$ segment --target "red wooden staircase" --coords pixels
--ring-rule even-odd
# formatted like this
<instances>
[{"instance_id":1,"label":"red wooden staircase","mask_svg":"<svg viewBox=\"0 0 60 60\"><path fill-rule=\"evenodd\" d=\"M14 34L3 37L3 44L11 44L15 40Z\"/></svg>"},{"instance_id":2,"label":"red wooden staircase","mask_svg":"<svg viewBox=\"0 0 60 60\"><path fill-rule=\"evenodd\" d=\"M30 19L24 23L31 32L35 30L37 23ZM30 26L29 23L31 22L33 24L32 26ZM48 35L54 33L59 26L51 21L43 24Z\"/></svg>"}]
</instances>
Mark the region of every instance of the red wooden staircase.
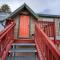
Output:
<instances>
[{"instance_id":1,"label":"red wooden staircase","mask_svg":"<svg viewBox=\"0 0 60 60\"><path fill-rule=\"evenodd\" d=\"M11 24L7 26L4 30L0 32L0 59L2 60L6 60L6 58L8 54L9 49L11 48L11 44L13 43L14 39L13 31L15 24L16 23L11 22Z\"/></svg>"},{"instance_id":2,"label":"red wooden staircase","mask_svg":"<svg viewBox=\"0 0 60 60\"><path fill-rule=\"evenodd\" d=\"M55 45L48 37L36 23L35 30L35 42L38 54L40 60L60 60L60 52Z\"/></svg>"},{"instance_id":3,"label":"red wooden staircase","mask_svg":"<svg viewBox=\"0 0 60 60\"><path fill-rule=\"evenodd\" d=\"M12 23L7 26L1 33L0 31L0 59L3 60L30 60L28 59L33 60L60 60L60 52L55 45L48 37L38 25L36 23L35 30L35 35L33 40L31 39L27 40L29 39L18 40L14 39L14 29L15 23L12 22ZM22 55L26 54L24 55L26 56L15 56L15 53L24 53ZM12 52L13 53L12 57L8 55ZM29 57L29 52L31 54Z\"/></svg>"}]
</instances>

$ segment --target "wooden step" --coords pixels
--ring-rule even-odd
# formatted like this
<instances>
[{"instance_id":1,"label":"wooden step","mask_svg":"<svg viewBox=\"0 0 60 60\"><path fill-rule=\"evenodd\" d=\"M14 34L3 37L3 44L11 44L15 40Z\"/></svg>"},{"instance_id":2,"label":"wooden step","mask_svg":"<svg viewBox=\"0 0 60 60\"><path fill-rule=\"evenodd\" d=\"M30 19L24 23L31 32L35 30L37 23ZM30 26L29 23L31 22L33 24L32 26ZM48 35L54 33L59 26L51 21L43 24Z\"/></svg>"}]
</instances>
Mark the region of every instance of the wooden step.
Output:
<instances>
[{"instance_id":1,"label":"wooden step","mask_svg":"<svg viewBox=\"0 0 60 60\"><path fill-rule=\"evenodd\" d=\"M34 40L32 39L14 39L14 43L34 43Z\"/></svg>"}]
</instances>

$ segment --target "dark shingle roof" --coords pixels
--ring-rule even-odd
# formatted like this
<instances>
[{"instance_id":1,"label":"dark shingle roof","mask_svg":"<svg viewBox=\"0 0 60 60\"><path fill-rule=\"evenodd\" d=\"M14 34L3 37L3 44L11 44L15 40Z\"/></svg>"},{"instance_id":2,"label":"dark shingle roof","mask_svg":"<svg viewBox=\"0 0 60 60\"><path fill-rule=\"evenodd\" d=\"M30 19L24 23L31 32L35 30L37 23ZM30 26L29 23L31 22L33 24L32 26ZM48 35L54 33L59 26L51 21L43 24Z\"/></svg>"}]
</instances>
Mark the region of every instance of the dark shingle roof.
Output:
<instances>
[{"instance_id":1,"label":"dark shingle roof","mask_svg":"<svg viewBox=\"0 0 60 60\"><path fill-rule=\"evenodd\" d=\"M56 15L46 14L38 14L40 13L36 14L40 17L49 18L60 18L60 15Z\"/></svg>"}]
</instances>

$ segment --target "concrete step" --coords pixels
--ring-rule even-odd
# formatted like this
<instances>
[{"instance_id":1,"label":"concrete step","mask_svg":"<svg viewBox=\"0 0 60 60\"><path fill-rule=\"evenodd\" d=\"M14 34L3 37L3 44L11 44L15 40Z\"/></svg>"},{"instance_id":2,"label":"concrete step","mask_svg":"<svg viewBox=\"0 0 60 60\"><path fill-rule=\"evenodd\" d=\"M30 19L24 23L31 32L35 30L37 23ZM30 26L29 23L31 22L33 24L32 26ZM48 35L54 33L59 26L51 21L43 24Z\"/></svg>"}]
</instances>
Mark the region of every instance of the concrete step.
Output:
<instances>
[{"instance_id":1,"label":"concrete step","mask_svg":"<svg viewBox=\"0 0 60 60\"><path fill-rule=\"evenodd\" d=\"M12 49L8 52L21 52L25 53L24 52L28 53L31 52L35 52L33 53L38 52L34 49Z\"/></svg>"},{"instance_id":2,"label":"concrete step","mask_svg":"<svg viewBox=\"0 0 60 60\"><path fill-rule=\"evenodd\" d=\"M38 57L36 56L16 56L12 57L7 57L7 60L38 60Z\"/></svg>"},{"instance_id":3,"label":"concrete step","mask_svg":"<svg viewBox=\"0 0 60 60\"><path fill-rule=\"evenodd\" d=\"M20 46L35 46L35 44L33 43L14 43L11 45Z\"/></svg>"},{"instance_id":4,"label":"concrete step","mask_svg":"<svg viewBox=\"0 0 60 60\"><path fill-rule=\"evenodd\" d=\"M30 49L34 49L35 51L35 46L15 46L15 45L10 49L20 49L20 50L24 49L22 50L27 49L25 50Z\"/></svg>"},{"instance_id":5,"label":"concrete step","mask_svg":"<svg viewBox=\"0 0 60 60\"><path fill-rule=\"evenodd\" d=\"M21 50L36 50L35 47L17 47L15 48L10 49L12 50L16 50L14 49Z\"/></svg>"}]
</instances>

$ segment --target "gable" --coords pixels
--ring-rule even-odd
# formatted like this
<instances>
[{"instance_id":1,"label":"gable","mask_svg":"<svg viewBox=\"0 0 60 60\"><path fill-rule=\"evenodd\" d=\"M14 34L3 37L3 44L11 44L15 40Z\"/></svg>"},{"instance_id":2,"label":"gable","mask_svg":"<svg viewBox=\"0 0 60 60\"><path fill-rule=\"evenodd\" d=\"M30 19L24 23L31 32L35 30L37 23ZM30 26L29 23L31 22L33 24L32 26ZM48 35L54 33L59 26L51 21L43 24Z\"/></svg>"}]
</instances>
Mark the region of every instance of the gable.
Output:
<instances>
[{"instance_id":1,"label":"gable","mask_svg":"<svg viewBox=\"0 0 60 60\"><path fill-rule=\"evenodd\" d=\"M24 2L24 4L13 12L12 12L8 18L13 18L14 17L22 11L25 10L23 11L27 10L34 18L38 19L38 17L30 7L28 7Z\"/></svg>"}]
</instances>

